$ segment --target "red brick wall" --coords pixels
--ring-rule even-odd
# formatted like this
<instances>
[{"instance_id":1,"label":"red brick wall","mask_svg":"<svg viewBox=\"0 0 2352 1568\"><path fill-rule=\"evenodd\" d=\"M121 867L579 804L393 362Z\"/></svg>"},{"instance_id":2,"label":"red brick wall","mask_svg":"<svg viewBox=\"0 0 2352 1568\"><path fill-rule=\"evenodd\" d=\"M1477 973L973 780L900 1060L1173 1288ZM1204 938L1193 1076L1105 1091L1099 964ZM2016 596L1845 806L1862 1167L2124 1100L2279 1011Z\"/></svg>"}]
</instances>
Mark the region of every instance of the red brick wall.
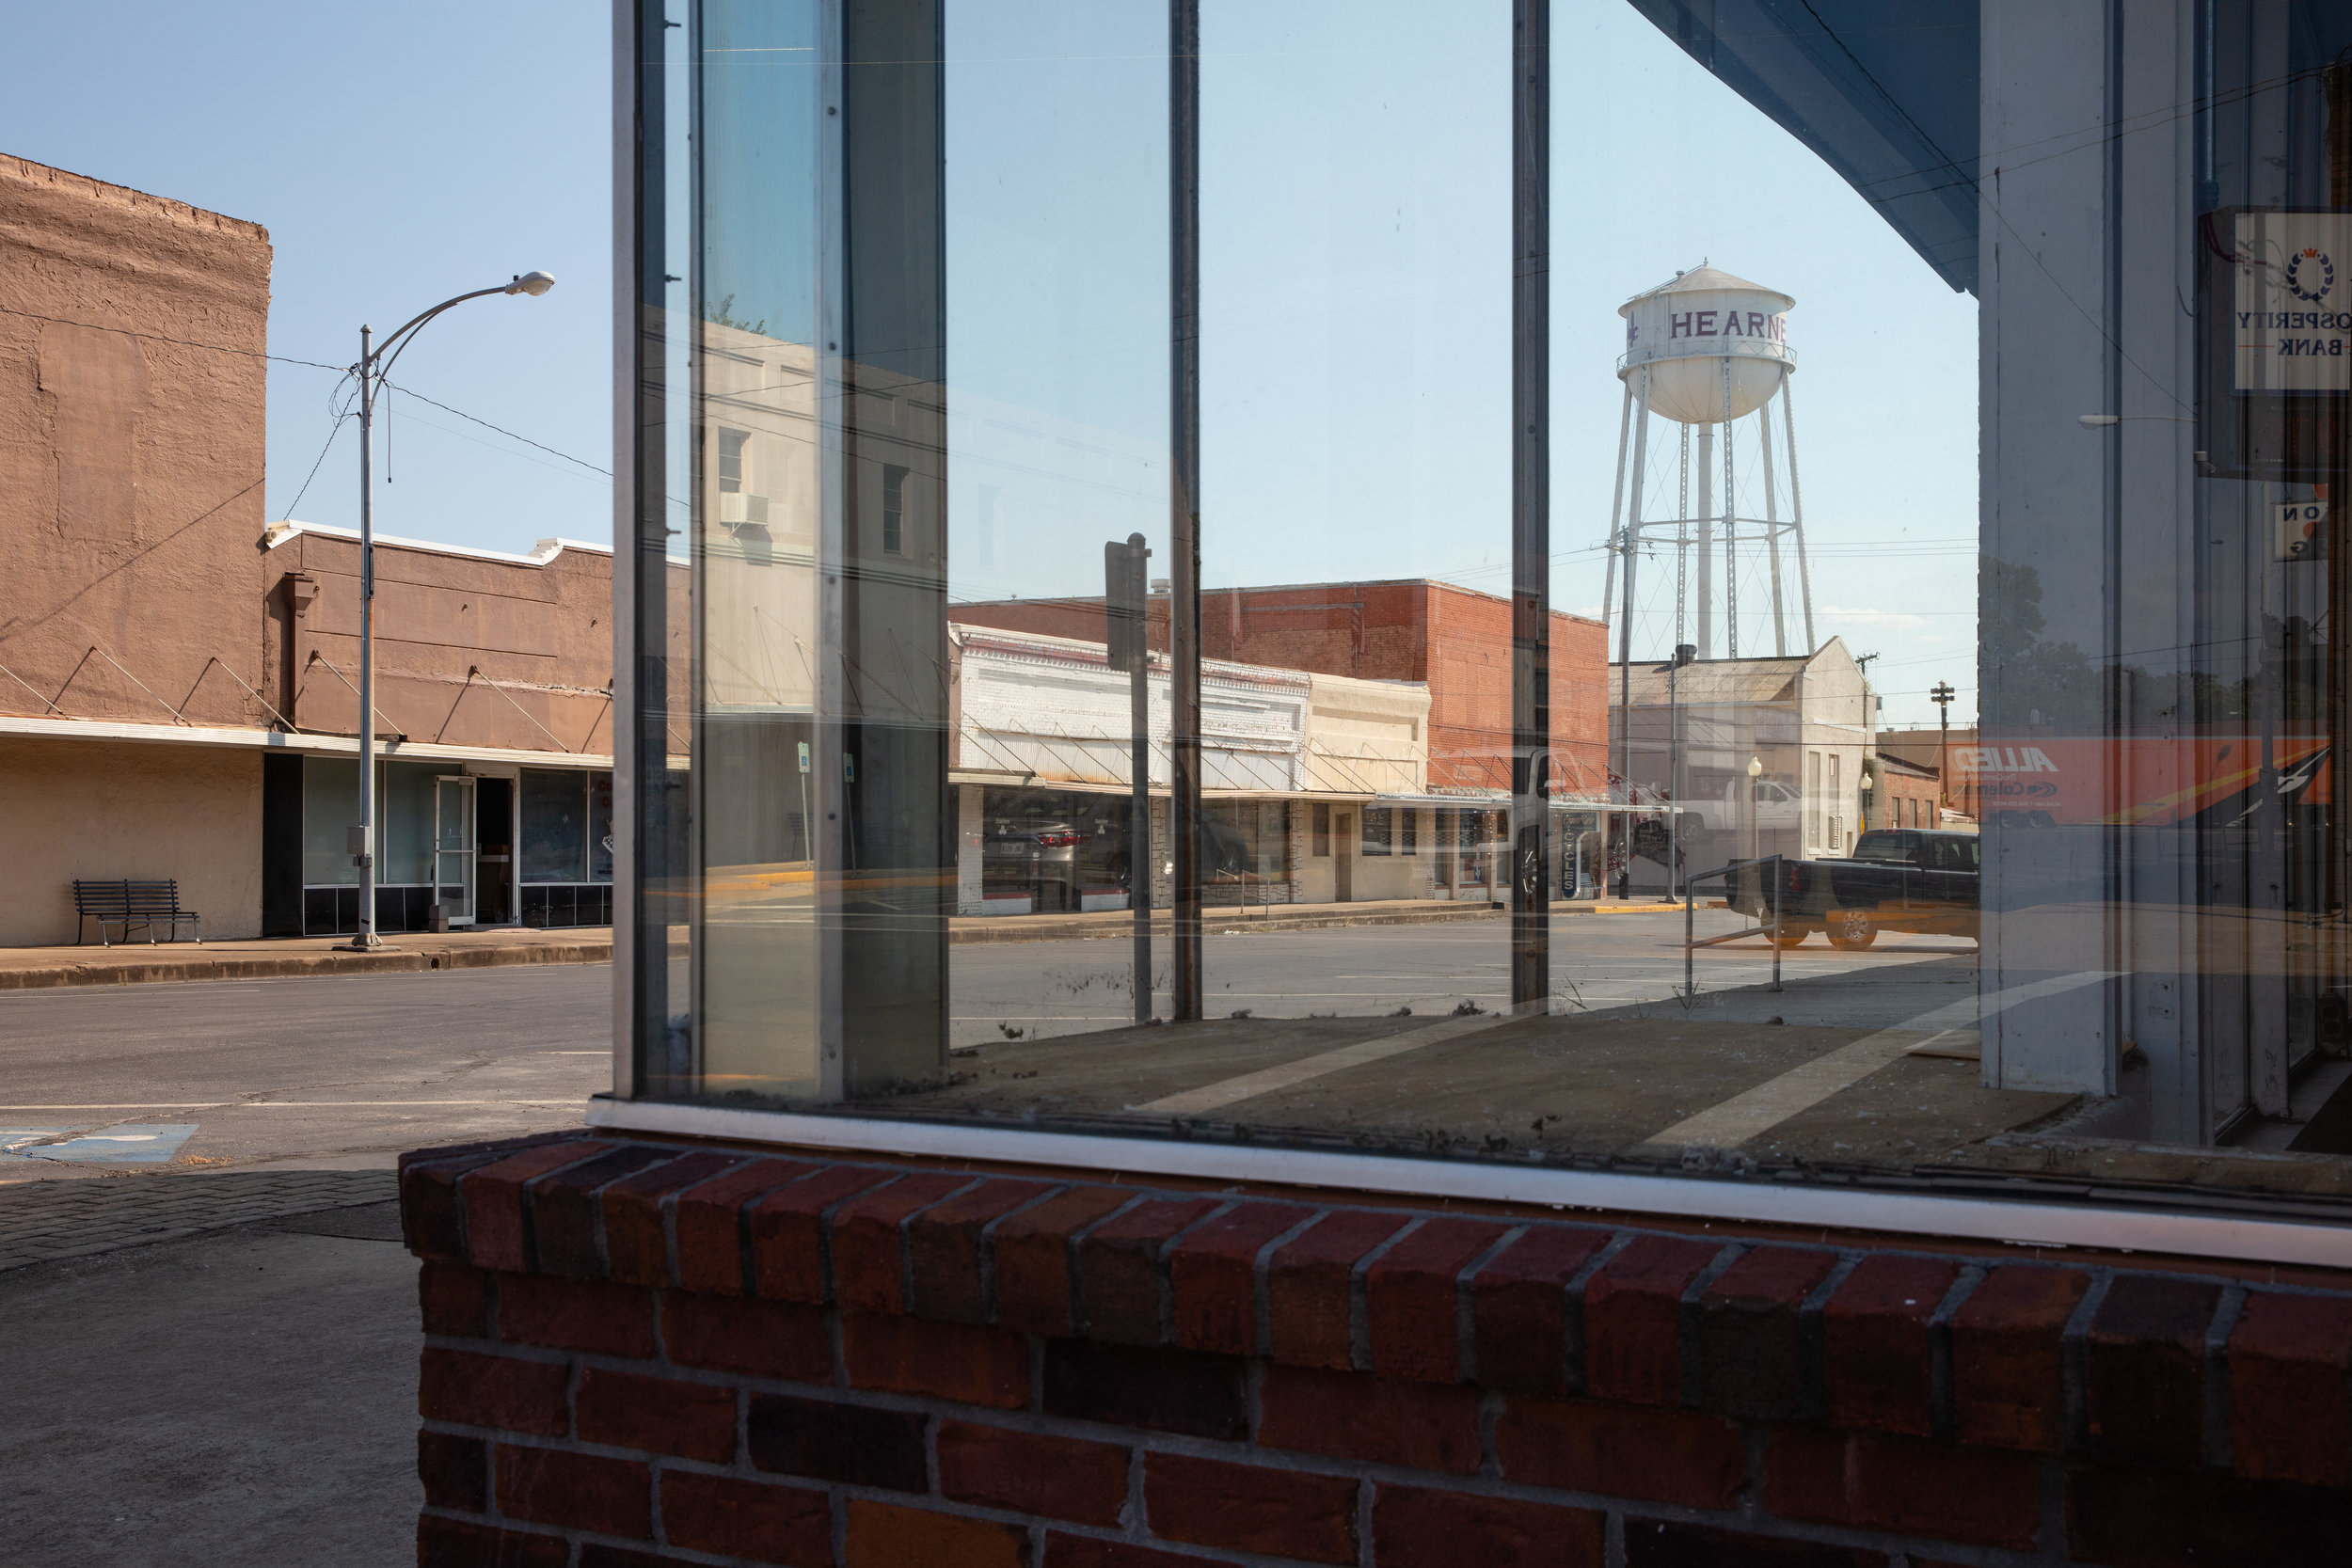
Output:
<instances>
[{"instance_id":1,"label":"red brick wall","mask_svg":"<svg viewBox=\"0 0 2352 1568\"><path fill-rule=\"evenodd\" d=\"M1881 764L1868 827L1938 828L1938 780L1906 773ZM1898 802L1919 802L1915 807Z\"/></svg>"},{"instance_id":2,"label":"red brick wall","mask_svg":"<svg viewBox=\"0 0 2352 1568\"><path fill-rule=\"evenodd\" d=\"M1150 1568L1205 1563L1769 1565L2308 1562L2338 1560L2352 1527L2352 1295L2162 1274L1263 1199L657 1144L570 1139L409 1156L402 1169L404 1224L423 1263L420 1562L625 1568L666 1562Z\"/></svg>"},{"instance_id":3,"label":"red brick wall","mask_svg":"<svg viewBox=\"0 0 2352 1568\"><path fill-rule=\"evenodd\" d=\"M1511 606L1506 599L1439 584L1410 580L1238 590L1218 590L1203 593L1201 613L1204 657L1360 678L1426 682L1431 689L1430 782L1433 786L1508 788L1511 731ZM1605 635L1600 623L1554 611L1551 617L1551 728L1559 768L1570 788L1600 791L1606 784L1607 704ZM1101 600L1039 600L955 607L958 622L1098 641L1104 636ZM1153 600L1152 645L1166 647L1167 599Z\"/></svg>"}]
</instances>

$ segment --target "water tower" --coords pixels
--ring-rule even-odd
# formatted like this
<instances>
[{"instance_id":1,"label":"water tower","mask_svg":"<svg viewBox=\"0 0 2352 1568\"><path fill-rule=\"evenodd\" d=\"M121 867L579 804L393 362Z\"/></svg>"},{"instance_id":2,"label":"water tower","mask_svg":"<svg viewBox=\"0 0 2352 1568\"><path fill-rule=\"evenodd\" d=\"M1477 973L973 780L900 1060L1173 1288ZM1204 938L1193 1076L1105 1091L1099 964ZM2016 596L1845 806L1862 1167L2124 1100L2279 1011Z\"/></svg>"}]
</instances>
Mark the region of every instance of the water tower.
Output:
<instances>
[{"instance_id":1,"label":"water tower","mask_svg":"<svg viewBox=\"0 0 2352 1568\"><path fill-rule=\"evenodd\" d=\"M1636 573L1647 545L1672 540L1676 573L1673 634L1667 645L1693 644L1700 658L1755 657L1763 650L1742 644L1742 632L1759 630L1756 610L1741 613L1741 588L1767 590L1772 655L1790 653L1783 578L1783 542L1794 550L1804 654L1815 647L1789 390L1794 360L1785 334L1791 297L1703 264L1623 304L1627 347L1617 372L1625 388L1604 613L1617 618L1619 660L1631 662ZM1677 487L1671 516L1647 516L1658 505L1645 499L1653 415L1677 426ZM1616 578L1621 561L1625 574L1620 604ZM1775 400L1781 409L1777 433L1772 412Z\"/></svg>"}]
</instances>

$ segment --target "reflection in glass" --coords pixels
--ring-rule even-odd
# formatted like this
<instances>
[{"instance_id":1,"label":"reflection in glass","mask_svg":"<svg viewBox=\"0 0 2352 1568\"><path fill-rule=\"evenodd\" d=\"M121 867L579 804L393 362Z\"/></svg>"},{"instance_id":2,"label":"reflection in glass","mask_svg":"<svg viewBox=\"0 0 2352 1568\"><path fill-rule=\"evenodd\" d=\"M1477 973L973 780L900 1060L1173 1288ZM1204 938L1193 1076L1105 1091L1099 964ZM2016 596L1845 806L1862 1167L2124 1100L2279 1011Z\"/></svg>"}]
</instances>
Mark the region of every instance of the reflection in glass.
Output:
<instances>
[{"instance_id":1,"label":"reflection in glass","mask_svg":"<svg viewBox=\"0 0 2352 1568\"><path fill-rule=\"evenodd\" d=\"M1949 1183L2050 1174L2163 1199L2191 1186L2352 1196L2346 877L2342 524L2352 388L2352 28L2336 6L2216 4L2112 36L2100 12L2018 5L1922 8L1900 28L1844 8L1600 6L1555 24L1549 326L1515 343L1511 43L1503 7L1430 19L1400 2L1201 9L1199 335L1187 325L1167 7L853 0L842 7L706 5L660 43L663 201L645 215L639 485L640 739L618 805L588 800L577 875L598 876L609 809L637 903L641 1094L970 1121L1724 1173ZM1531 366L1549 403L1549 561L1514 553ZM1198 872L1202 1017L1183 1018L1169 905ZM1199 395L1199 483L1180 494L1181 417ZM1169 529L1199 511L1199 592ZM1532 925L1549 979L1519 1006Z\"/></svg>"}]
</instances>

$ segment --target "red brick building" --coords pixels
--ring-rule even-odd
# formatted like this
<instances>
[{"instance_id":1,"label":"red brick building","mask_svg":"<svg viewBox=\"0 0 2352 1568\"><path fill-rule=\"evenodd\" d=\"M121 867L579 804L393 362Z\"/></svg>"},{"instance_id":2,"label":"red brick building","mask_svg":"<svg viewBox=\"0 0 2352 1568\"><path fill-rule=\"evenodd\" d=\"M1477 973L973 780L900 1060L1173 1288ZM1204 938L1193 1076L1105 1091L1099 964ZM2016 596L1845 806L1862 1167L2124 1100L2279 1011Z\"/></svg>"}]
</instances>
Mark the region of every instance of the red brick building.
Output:
<instances>
[{"instance_id":1,"label":"red brick building","mask_svg":"<svg viewBox=\"0 0 2352 1568\"><path fill-rule=\"evenodd\" d=\"M1353 677L1422 682L1430 688L1429 777L1433 789L1507 789L1510 784L1512 608L1508 599L1426 578L1215 590L1202 594L1202 653L1204 657ZM1553 611L1550 631L1550 721L1561 791L1573 796L1600 796L1607 787L1608 694L1605 626L1598 621ZM1104 638L1104 601L1099 598L1060 598L958 605L957 622L1093 641ZM1159 593L1150 604L1153 647L1168 647L1168 595Z\"/></svg>"},{"instance_id":2,"label":"red brick building","mask_svg":"<svg viewBox=\"0 0 2352 1568\"><path fill-rule=\"evenodd\" d=\"M1871 828L1940 828L1939 806L1940 778L1935 768L1882 752L1872 760L1873 780L1865 826Z\"/></svg>"}]
</instances>

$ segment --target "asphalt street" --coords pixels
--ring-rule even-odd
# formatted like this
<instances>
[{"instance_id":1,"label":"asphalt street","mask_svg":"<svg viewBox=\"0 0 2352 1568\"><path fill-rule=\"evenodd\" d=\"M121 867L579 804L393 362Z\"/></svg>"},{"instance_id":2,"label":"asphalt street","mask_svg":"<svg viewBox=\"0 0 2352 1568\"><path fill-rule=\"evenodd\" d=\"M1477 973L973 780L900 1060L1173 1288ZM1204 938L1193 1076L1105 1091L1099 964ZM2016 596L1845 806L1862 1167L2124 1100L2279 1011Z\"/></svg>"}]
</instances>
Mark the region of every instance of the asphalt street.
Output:
<instances>
[{"instance_id":1,"label":"asphalt street","mask_svg":"<svg viewBox=\"0 0 2352 1568\"><path fill-rule=\"evenodd\" d=\"M156 1136L179 1165L277 1164L300 1168L389 1167L400 1151L421 1145L517 1134L578 1124L585 1098L611 1084L609 965L545 966L383 975L72 988L0 993L0 1181L118 1168L139 1146L47 1153L98 1130L189 1129Z\"/></svg>"},{"instance_id":2,"label":"asphalt street","mask_svg":"<svg viewBox=\"0 0 2352 1568\"><path fill-rule=\"evenodd\" d=\"M132 1165L388 1168L404 1148L576 1126L586 1099L610 1085L610 966L582 964L368 976L74 988L0 994L0 1180L103 1173ZM1205 942L1209 1016L1421 1015L1507 1003L1507 923L1495 922L1257 933L1237 923L1215 927ZM1698 1007L1722 1018L1785 1016L1788 1022L1884 1027L1950 1000L1973 974L1973 947L1962 942L1886 935L1868 952L1840 953L1815 942L1784 957L1788 990L1766 993L1771 954L1758 941L1697 952ZM969 945L953 948L952 1044L966 1045L1084 1033L1128 1022L1129 945L1121 939ZM1602 1015L1674 1005L1683 974L1679 915L1561 916L1554 920L1554 1010ZM1699 911L1700 936L1739 929L1728 911Z\"/></svg>"}]
</instances>

